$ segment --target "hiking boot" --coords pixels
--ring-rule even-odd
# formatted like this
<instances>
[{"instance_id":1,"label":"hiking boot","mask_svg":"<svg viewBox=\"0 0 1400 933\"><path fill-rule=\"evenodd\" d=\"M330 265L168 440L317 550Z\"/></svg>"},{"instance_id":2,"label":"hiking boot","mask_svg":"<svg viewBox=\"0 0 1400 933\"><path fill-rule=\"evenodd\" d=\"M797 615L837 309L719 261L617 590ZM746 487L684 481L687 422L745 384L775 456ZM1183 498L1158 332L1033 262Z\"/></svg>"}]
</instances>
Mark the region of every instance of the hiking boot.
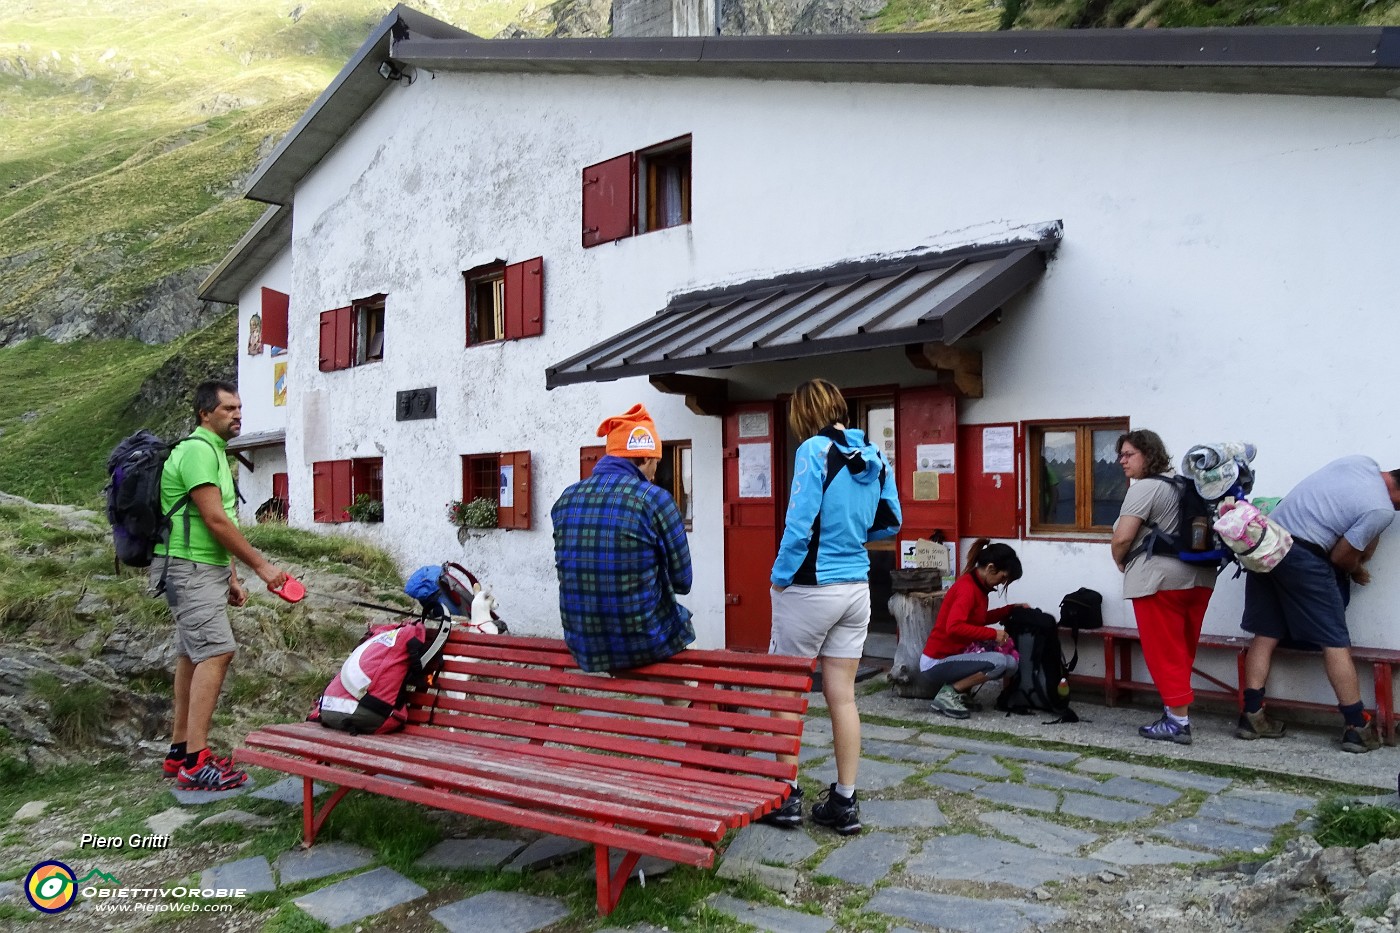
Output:
<instances>
[{"instance_id":1,"label":"hiking boot","mask_svg":"<svg viewBox=\"0 0 1400 933\"><path fill-rule=\"evenodd\" d=\"M166 757L162 762L162 776L166 779L174 780L183 766L185 758L183 756L174 758ZM226 770L231 769L233 764L233 759L231 755L227 757L215 756L214 760L219 767Z\"/></svg>"},{"instance_id":2,"label":"hiking boot","mask_svg":"<svg viewBox=\"0 0 1400 933\"><path fill-rule=\"evenodd\" d=\"M1153 740L1169 741L1179 744L1188 745L1192 744L1192 739L1190 725L1178 723L1165 713L1160 719L1150 724L1139 728L1139 735L1145 738Z\"/></svg>"},{"instance_id":3,"label":"hiking boot","mask_svg":"<svg viewBox=\"0 0 1400 933\"><path fill-rule=\"evenodd\" d=\"M206 749L202 752L195 768L180 767L176 780L176 788L180 790L223 791L234 789L243 785L248 779L247 773L234 768L231 758L219 758Z\"/></svg>"},{"instance_id":4,"label":"hiking boot","mask_svg":"<svg viewBox=\"0 0 1400 933\"><path fill-rule=\"evenodd\" d=\"M792 828L800 825L803 817L803 792L800 786L793 788L787 800L779 807L761 817L758 822L783 828Z\"/></svg>"},{"instance_id":5,"label":"hiking boot","mask_svg":"<svg viewBox=\"0 0 1400 933\"><path fill-rule=\"evenodd\" d=\"M1368 719L1364 727L1346 726L1341 741L1341 747L1343 751L1354 753L1365 753L1379 748L1381 743L1373 720Z\"/></svg>"},{"instance_id":6,"label":"hiking boot","mask_svg":"<svg viewBox=\"0 0 1400 933\"><path fill-rule=\"evenodd\" d=\"M950 685L945 685L938 691L931 705L932 710L950 718L964 720L970 718L970 714L960 693Z\"/></svg>"},{"instance_id":7,"label":"hiking boot","mask_svg":"<svg viewBox=\"0 0 1400 933\"><path fill-rule=\"evenodd\" d=\"M822 792L818 801L813 807L811 813L813 822L830 828L842 835L851 835L858 834L862 828L859 818L859 807L854 792L849 799L836 792L834 782L827 790Z\"/></svg>"},{"instance_id":8,"label":"hiking boot","mask_svg":"<svg viewBox=\"0 0 1400 933\"><path fill-rule=\"evenodd\" d=\"M1242 712L1237 723L1236 737L1245 740L1253 740L1261 738L1276 739L1283 737L1286 730L1286 724L1269 719L1262 708L1254 713Z\"/></svg>"}]
</instances>

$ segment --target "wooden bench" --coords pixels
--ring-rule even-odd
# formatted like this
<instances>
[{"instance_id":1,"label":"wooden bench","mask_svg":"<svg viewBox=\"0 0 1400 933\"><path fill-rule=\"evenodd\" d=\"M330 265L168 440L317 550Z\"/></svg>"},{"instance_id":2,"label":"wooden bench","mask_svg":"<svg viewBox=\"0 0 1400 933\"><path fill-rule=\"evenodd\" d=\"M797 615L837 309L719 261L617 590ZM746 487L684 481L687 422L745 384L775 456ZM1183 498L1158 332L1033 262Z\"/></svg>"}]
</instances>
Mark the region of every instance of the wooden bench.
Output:
<instances>
[{"instance_id":1,"label":"wooden bench","mask_svg":"<svg viewBox=\"0 0 1400 933\"><path fill-rule=\"evenodd\" d=\"M1103 649L1104 676L1071 675L1070 682L1102 687L1105 705L1111 707L1117 704L1121 695L1137 691L1156 692L1153 682L1134 680L1132 646L1141 639L1137 628L1106 627L1081 631L1081 635L1101 638ZM1396 717L1394 709L1394 667L1400 663L1400 651L1353 646L1351 650L1354 661L1372 664L1375 684L1375 714L1378 731L1387 745L1396 745ZM1213 686L1194 690L1197 696L1231 702L1242 708L1246 653L1251 641L1251 637L1202 634L1198 649L1219 649L1236 653L1236 680L1232 685L1196 668L1192 672ZM1267 702L1270 707L1335 712L1335 704L1281 698L1270 695ZM1275 654L1310 656L1317 659L1321 670L1320 654L1279 648Z\"/></svg>"},{"instance_id":2,"label":"wooden bench","mask_svg":"<svg viewBox=\"0 0 1400 933\"><path fill-rule=\"evenodd\" d=\"M235 759L303 778L304 846L311 846L330 813L352 788L488 820L575 839L594 845L598 911L605 915L615 909L627 880L642 854L705 868L713 866L715 847L730 829L744 826L784 803L797 766L780 764L766 753L798 754L803 720L773 717L771 712L805 713L814 660L714 650L689 650L621 677L579 671L561 640L454 632L444 649L443 664L432 690L413 694L407 728L386 736L355 736L306 722L266 727L249 734ZM338 785L317 812L312 794L313 780ZM609 855L614 848L625 854L615 872L609 872ZM662 705L666 699L690 702L690 706Z\"/></svg>"}]
</instances>

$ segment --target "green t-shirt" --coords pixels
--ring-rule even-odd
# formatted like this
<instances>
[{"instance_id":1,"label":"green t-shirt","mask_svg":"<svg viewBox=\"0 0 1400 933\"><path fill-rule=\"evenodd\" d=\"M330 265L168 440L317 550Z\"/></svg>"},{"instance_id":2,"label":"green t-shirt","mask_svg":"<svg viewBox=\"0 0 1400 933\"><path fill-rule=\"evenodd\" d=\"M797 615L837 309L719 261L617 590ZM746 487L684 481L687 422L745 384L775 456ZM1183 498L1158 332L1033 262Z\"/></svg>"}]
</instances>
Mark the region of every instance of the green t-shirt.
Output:
<instances>
[{"instance_id":1,"label":"green t-shirt","mask_svg":"<svg viewBox=\"0 0 1400 933\"><path fill-rule=\"evenodd\" d=\"M225 440L206 428L198 426L190 437L203 439L186 440L175 447L164 465L161 482L161 512L167 512L183 495L201 485L212 484L219 488L224 513L236 523L236 505L234 480L228 463ZM171 556L217 566L230 566L231 555L211 534L193 502L189 502L172 515L172 527L168 551ZM167 547L157 545L155 551L159 556L167 553ZM189 515L189 538L185 537L185 514Z\"/></svg>"}]
</instances>

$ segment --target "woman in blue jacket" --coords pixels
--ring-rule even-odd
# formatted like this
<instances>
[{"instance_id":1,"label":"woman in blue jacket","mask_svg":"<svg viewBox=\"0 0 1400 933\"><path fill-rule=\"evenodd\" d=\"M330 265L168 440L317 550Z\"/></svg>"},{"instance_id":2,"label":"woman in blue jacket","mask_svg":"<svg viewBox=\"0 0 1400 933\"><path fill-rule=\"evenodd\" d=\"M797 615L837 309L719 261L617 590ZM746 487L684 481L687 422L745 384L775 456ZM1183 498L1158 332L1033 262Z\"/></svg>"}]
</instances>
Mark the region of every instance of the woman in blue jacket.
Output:
<instances>
[{"instance_id":1,"label":"woman in blue jacket","mask_svg":"<svg viewBox=\"0 0 1400 933\"><path fill-rule=\"evenodd\" d=\"M798 387L791 401L790 422L796 436L806 438L797 450L784 534L771 575L773 611L770 653L822 658L822 684L832 723L837 779L812 809L812 820L847 836L861 830L855 788L860 752L860 725L853 688L870 618L868 541L894 536L902 520L893 471L860 430L846 428L848 405L832 383L816 378ZM763 818L779 826L797 826L802 820L802 792L794 781L793 792L783 807Z\"/></svg>"}]
</instances>

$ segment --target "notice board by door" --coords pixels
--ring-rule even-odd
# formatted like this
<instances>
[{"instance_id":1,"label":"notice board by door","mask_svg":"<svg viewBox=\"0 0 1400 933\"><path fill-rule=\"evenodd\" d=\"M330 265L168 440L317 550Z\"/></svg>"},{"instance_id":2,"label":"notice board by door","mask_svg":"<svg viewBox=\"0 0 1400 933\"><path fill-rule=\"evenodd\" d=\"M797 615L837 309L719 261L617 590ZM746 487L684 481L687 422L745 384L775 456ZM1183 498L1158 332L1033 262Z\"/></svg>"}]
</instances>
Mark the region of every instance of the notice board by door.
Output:
<instances>
[{"instance_id":1,"label":"notice board by door","mask_svg":"<svg viewBox=\"0 0 1400 933\"><path fill-rule=\"evenodd\" d=\"M1023 437L1016 423L958 425L957 449L959 488L959 525L962 536L971 538L1014 539L1019 537L1022 524L1021 475L1019 468L1022 458Z\"/></svg>"},{"instance_id":2,"label":"notice board by door","mask_svg":"<svg viewBox=\"0 0 1400 933\"><path fill-rule=\"evenodd\" d=\"M774 402L735 404L725 413L723 429L724 465L724 546L726 647L733 650L767 651L771 626L770 577L779 539L777 518L779 499L787 493L780 486L776 466L781 460L778 407Z\"/></svg>"},{"instance_id":3,"label":"notice board by door","mask_svg":"<svg viewBox=\"0 0 1400 933\"><path fill-rule=\"evenodd\" d=\"M959 532L957 460L955 454L957 439L956 400L947 389L935 386L900 389L896 402L896 458L897 484L903 515L899 539L930 538L938 532L948 541L957 541Z\"/></svg>"}]
</instances>

